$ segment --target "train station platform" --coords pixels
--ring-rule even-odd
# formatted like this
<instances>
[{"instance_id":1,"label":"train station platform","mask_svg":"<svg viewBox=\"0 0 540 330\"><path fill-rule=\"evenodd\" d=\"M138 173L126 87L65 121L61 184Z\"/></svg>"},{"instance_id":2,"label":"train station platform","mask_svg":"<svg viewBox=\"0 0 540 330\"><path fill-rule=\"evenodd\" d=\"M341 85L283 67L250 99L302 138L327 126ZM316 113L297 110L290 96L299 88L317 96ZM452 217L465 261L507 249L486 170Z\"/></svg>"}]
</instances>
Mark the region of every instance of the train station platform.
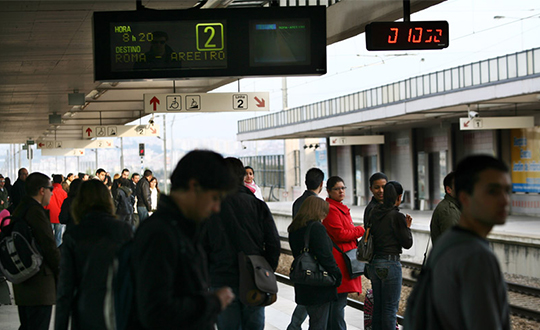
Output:
<instances>
[{"instance_id":1,"label":"train station platform","mask_svg":"<svg viewBox=\"0 0 540 330\"><path fill-rule=\"evenodd\" d=\"M265 308L266 321L265 330L286 330L296 305L294 301L294 287L278 282L278 300L272 305ZM0 305L0 329L5 330L17 330L20 324L16 305ZM363 312L348 306L346 307L345 316L348 330L360 330L364 329L363 324ZM308 330L308 321L306 320L302 326L303 330ZM52 320L49 329L54 329L54 320Z\"/></svg>"},{"instance_id":2,"label":"train station platform","mask_svg":"<svg viewBox=\"0 0 540 330\"><path fill-rule=\"evenodd\" d=\"M491 247L498 258L503 272L523 276L537 278L540 273L540 217L510 215L504 225L495 226L488 237ZM430 237L430 222L433 211L424 211L401 209L401 212L410 214L413 219L411 229L413 236L413 246L408 250L403 250L402 259L410 262L421 263ZM268 205L274 217L279 232L281 236L287 237L287 228L292 220L292 202L270 202ZM350 206L353 222L358 225L363 224L364 206Z\"/></svg>"},{"instance_id":3,"label":"train station platform","mask_svg":"<svg viewBox=\"0 0 540 330\"><path fill-rule=\"evenodd\" d=\"M540 218L536 217L515 215L510 215L504 225L494 227L489 237L505 236L510 237L515 237L515 239L523 239L524 241L540 243ZM413 218L412 229L429 230L430 221L433 211L422 211L405 209L401 209L401 212L410 214ZM268 205L272 213L287 214L292 215L292 202L269 202ZM362 224L365 206L348 206L351 210L351 216L354 223Z\"/></svg>"}]
</instances>

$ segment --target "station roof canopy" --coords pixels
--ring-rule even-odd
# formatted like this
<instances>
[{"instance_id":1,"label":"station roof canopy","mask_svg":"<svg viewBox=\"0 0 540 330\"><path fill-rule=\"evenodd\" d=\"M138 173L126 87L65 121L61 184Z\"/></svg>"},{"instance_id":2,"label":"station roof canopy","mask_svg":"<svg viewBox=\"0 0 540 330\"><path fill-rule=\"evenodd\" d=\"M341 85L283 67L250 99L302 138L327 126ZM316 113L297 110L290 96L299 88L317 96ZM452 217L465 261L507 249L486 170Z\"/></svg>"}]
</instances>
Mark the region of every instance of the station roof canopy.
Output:
<instances>
[{"instance_id":1,"label":"station roof canopy","mask_svg":"<svg viewBox=\"0 0 540 330\"><path fill-rule=\"evenodd\" d=\"M199 93L208 92L238 79L240 77L229 77L159 81L115 82L100 83L94 81L92 33L92 17L94 11L121 11L136 10L136 0L121 0L55 1L41 0L37 1L0 1L0 93L0 116L1 120L0 143L24 143L27 139L66 140L82 139L82 126L101 125L123 125L144 116L143 93L172 93L174 83L176 93ZM363 33L366 24L372 21L392 21L403 17L402 0L381 1L337 0L278 0L280 6L314 4L327 5L327 45ZM146 8L160 10L183 9L191 8L204 1L190 0L177 0L171 1L145 0L140 3ZM208 0L201 8L228 8L269 5L270 0ZM444 0L411 0L411 13L439 3ZM85 94L85 106L69 106L67 95L75 91ZM49 123L49 115L58 114L61 119L59 123Z\"/></svg>"}]
</instances>

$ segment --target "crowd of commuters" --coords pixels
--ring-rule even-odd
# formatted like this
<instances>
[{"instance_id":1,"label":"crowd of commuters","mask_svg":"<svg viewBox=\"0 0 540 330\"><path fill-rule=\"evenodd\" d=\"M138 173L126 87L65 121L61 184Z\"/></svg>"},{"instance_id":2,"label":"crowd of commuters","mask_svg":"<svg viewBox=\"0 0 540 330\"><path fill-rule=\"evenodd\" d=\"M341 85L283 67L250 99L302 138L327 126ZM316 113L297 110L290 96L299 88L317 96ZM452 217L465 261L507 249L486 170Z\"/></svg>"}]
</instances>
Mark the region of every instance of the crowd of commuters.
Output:
<instances>
[{"instance_id":1,"label":"crowd of commuters","mask_svg":"<svg viewBox=\"0 0 540 330\"><path fill-rule=\"evenodd\" d=\"M240 255L258 255L263 257L275 272L279 262L280 239L273 217L254 179L254 170L236 158L224 158L215 152L199 150L190 152L180 161L170 177L171 186L169 195L159 193L158 179L147 168L142 176L125 169L112 177L103 169L98 169L93 177L85 174L52 175L52 179L41 173L20 169L16 183L9 187L7 178L0 175L0 211L26 219L45 259L39 273L24 282L12 285L22 329L48 329L55 304L55 329L106 329L110 326L103 313L110 266L119 248L128 242L132 245L133 311L128 318L128 329L265 329L265 307L246 304L240 297ZM306 174L306 190L292 205L293 220L288 228L290 246L295 259L303 252L309 234L309 251L335 280L335 285L322 287L294 284L296 305L288 330L300 329L307 316L310 329L346 330L345 311L348 293L362 293L361 277L351 278L342 251L354 250L368 227L373 240L374 256L365 267L365 276L370 280L373 293L372 330L395 330L402 280L400 257L402 250L412 247L411 216L400 212L404 188L381 172L370 176L369 186L373 196L365 210L363 226L353 224L349 208L343 202L346 196L344 179L332 175L326 182L326 200L318 196L324 189L324 172L313 167ZM446 297L434 306L440 318L452 328L479 329L490 323L490 328L509 329L507 296L497 261L484 239L495 224L503 224L507 216L509 183L508 170L500 161L488 156L471 156L462 161L444 180L446 196L434 212L431 227L434 249L445 263L427 259L437 277L432 290ZM462 303L475 308L468 311L458 308ZM481 270L486 275L479 279L472 278Z\"/></svg>"}]
</instances>

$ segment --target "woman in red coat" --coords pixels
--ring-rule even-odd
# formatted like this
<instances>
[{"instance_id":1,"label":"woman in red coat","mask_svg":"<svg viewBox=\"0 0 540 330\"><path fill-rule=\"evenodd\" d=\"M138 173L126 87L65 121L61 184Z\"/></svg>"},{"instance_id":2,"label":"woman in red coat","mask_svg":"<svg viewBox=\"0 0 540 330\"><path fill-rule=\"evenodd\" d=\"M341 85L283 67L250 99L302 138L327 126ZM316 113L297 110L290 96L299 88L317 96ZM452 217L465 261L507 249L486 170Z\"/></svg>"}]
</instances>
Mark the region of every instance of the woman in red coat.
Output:
<instances>
[{"instance_id":1,"label":"woman in red coat","mask_svg":"<svg viewBox=\"0 0 540 330\"><path fill-rule=\"evenodd\" d=\"M363 235L365 230L362 226L354 226L350 213L350 209L342 203L345 197L345 186L343 180L337 176L331 176L327 182L327 192L329 197L325 200L330 204L329 212L323 223L331 240L343 251L348 251L357 247L357 239ZM346 330L346 325L344 318L344 309L347 303L347 294L354 292L361 293L361 277L354 279L350 278L345 262L341 253L334 246L333 251L333 255L342 274L342 284L337 288L338 296L337 301L332 302L331 307L328 328L333 329Z\"/></svg>"}]
</instances>

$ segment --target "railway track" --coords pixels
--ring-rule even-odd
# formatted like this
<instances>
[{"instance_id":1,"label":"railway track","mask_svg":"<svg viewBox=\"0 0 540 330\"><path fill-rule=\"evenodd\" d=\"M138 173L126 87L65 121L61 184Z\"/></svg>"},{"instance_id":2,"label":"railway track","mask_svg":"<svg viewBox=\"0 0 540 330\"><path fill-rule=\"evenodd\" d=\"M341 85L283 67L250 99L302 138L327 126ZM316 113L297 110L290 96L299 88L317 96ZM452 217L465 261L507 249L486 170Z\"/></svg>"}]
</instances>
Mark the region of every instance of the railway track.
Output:
<instances>
[{"instance_id":1,"label":"railway track","mask_svg":"<svg viewBox=\"0 0 540 330\"><path fill-rule=\"evenodd\" d=\"M518 316L540 322L540 288L528 286L511 282L506 282L507 286L511 313ZM401 260L401 262L404 268L407 268L418 271L421 269L421 265L416 263ZM413 278L403 276L403 286L413 287L417 281ZM292 255L291 251L285 247L281 249L282 254ZM363 310L363 303L351 299L355 304L359 304L358 309ZM288 247L288 239L285 237L281 237L281 241L286 242ZM398 318L398 322L402 323ZM352 305L350 306L354 307L356 306Z\"/></svg>"}]
</instances>

